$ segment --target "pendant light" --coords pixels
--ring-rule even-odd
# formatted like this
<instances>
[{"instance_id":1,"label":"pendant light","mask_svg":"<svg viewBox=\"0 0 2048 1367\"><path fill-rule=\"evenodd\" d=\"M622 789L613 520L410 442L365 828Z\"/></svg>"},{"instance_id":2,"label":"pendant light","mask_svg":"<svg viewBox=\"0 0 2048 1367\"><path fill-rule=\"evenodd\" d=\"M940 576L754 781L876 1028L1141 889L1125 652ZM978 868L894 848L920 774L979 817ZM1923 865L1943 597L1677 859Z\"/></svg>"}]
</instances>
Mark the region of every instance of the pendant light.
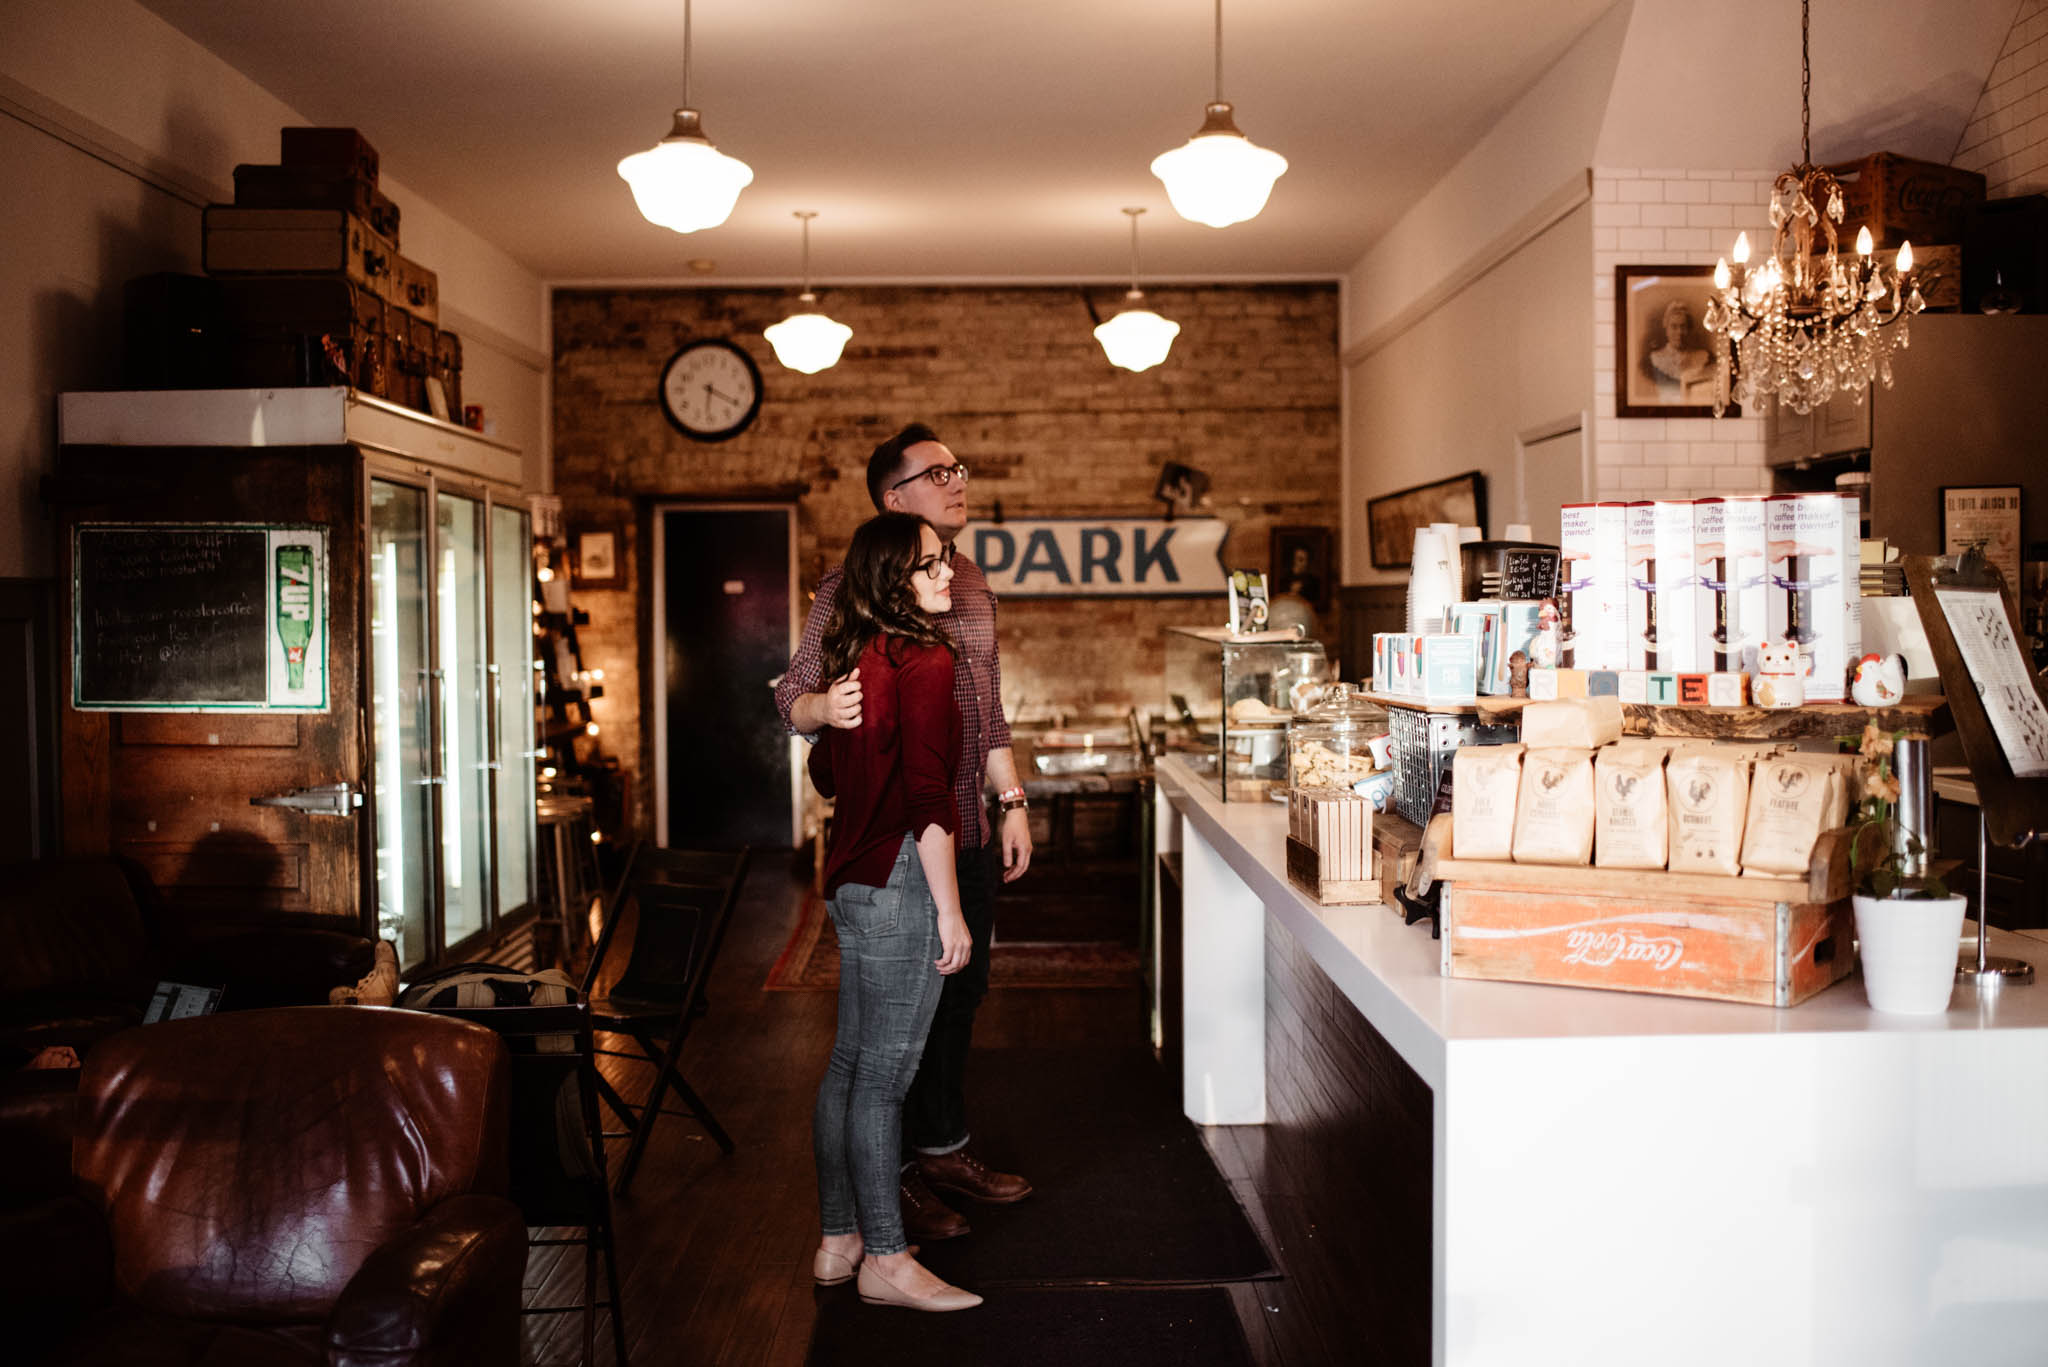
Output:
<instances>
[{"instance_id":1,"label":"pendant light","mask_svg":"<svg viewBox=\"0 0 2048 1367\"><path fill-rule=\"evenodd\" d=\"M763 331L780 363L787 368L806 374L814 374L837 363L852 332L850 328L816 311L798 312ZM803 289L798 302L815 306L817 299L810 286L809 259L809 220L817 216L816 211L796 211L795 215L803 224Z\"/></svg>"},{"instance_id":2,"label":"pendant light","mask_svg":"<svg viewBox=\"0 0 2048 1367\"><path fill-rule=\"evenodd\" d=\"M1222 98L1222 0L1215 0L1215 99L1206 106L1206 120L1189 142L1152 160L1151 171L1164 182L1172 206L1184 218L1218 228L1254 218L1264 208L1275 180L1289 168L1284 156L1251 143L1233 122L1233 106Z\"/></svg>"},{"instance_id":3,"label":"pendant light","mask_svg":"<svg viewBox=\"0 0 2048 1367\"><path fill-rule=\"evenodd\" d=\"M1121 211L1130 217L1131 232L1132 285L1124 298L1125 306L1116 315L1093 330L1111 364L1135 372L1141 372L1163 362L1181 326L1144 307L1144 296L1138 285L1137 221L1144 208L1128 207Z\"/></svg>"},{"instance_id":4,"label":"pendant light","mask_svg":"<svg viewBox=\"0 0 2048 1367\"><path fill-rule=\"evenodd\" d=\"M626 157L618 163L618 173L629 183L638 209L647 220L682 234L721 225L731 213L739 192L752 182L753 172L745 163L717 151L702 130L700 112L689 106L691 47L691 4L684 0L683 107L675 110L671 132L653 148Z\"/></svg>"}]
</instances>

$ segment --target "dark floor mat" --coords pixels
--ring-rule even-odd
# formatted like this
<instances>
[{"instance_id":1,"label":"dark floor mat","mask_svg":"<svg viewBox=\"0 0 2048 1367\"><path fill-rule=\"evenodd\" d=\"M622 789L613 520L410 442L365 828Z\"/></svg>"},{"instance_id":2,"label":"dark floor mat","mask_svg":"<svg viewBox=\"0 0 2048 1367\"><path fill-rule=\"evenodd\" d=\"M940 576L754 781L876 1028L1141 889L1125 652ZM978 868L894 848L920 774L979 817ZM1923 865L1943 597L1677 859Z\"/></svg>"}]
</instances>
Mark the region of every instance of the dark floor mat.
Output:
<instances>
[{"instance_id":1,"label":"dark floor mat","mask_svg":"<svg viewBox=\"0 0 2048 1367\"><path fill-rule=\"evenodd\" d=\"M1244 1280L1278 1275L1268 1253L1173 1095L1158 1061L1143 1046L1099 1049L1002 1049L974 1051L967 1070L974 1153L995 1168L1023 1173L1034 1183L1034 1195L1012 1206L983 1205L946 1194L971 1222L970 1235L927 1245L921 1259L938 1274L977 1291L999 1286L1117 1284L1168 1285Z\"/></svg>"},{"instance_id":2,"label":"dark floor mat","mask_svg":"<svg viewBox=\"0 0 2048 1367\"><path fill-rule=\"evenodd\" d=\"M1228 1294L1217 1288L1181 1290L1021 1289L992 1293L982 1306L955 1313L929 1314L864 1304L850 1285L823 1292L807 1362L814 1367L1046 1367L1246 1367L1252 1362Z\"/></svg>"}]
</instances>

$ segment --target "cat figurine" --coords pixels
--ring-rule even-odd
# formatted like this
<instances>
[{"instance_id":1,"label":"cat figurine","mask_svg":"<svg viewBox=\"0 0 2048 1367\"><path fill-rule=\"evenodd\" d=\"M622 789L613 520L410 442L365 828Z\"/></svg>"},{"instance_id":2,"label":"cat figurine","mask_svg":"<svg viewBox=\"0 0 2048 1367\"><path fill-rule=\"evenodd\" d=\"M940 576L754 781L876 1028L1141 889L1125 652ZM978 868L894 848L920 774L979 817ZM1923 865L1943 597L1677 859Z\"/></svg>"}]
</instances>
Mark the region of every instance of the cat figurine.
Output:
<instances>
[{"instance_id":1,"label":"cat figurine","mask_svg":"<svg viewBox=\"0 0 2048 1367\"><path fill-rule=\"evenodd\" d=\"M1798 645L1790 640L1760 644L1757 653L1757 666L1751 677L1751 696L1755 707L1775 709L1794 708L1804 705L1805 668Z\"/></svg>"}]
</instances>

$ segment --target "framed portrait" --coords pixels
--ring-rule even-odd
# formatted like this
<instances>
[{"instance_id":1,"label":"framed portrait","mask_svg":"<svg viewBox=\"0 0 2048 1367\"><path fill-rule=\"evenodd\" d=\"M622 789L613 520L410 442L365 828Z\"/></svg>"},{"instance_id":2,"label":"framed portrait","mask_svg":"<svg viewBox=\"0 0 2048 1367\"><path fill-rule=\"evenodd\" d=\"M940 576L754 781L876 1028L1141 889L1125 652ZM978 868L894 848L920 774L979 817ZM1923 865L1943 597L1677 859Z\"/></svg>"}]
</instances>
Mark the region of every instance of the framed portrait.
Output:
<instances>
[{"instance_id":1,"label":"framed portrait","mask_svg":"<svg viewBox=\"0 0 2048 1367\"><path fill-rule=\"evenodd\" d=\"M1405 570L1412 566L1415 530L1435 522L1453 522L1459 525L1486 527L1485 475L1475 470L1454 477L1384 495L1367 501L1370 555L1374 569Z\"/></svg>"},{"instance_id":2,"label":"framed portrait","mask_svg":"<svg viewBox=\"0 0 2048 1367\"><path fill-rule=\"evenodd\" d=\"M1712 417L1717 377L1712 340L1703 323L1713 291L1712 267L1625 265L1616 268L1615 308L1616 408L1617 417ZM1739 407L1730 402L1723 416L1740 417Z\"/></svg>"},{"instance_id":3,"label":"framed portrait","mask_svg":"<svg viewBox=\"0 0 2048 1367\"><path fill-rule=\"evenodd\" d=\"M1161 467L1154 494L1155 499L1165 504L1167 519L1195 512L1211 486L1210 476L1200 470L1175 462L1166 462Z\"/></svg>"},{"instance_id":4,"label":"framed portrait","mask_svg":"<svg viewBox=\"0 0 2048 1367\"><path fill-rule=\"evenodd\" d=\"M2008 588L2018 595L2021 585L2023 489L2019 486L1944 486L1940 487L1942 552L1951 556L1980 545L1985 559L1999 569Z\"/></svg>"},{"instance_id":5,"label":"framed portrait","mask_svg":"<svg viewBox=\"0 0 2048 1367\"><path fill-rule=\"evenodd\" d=\"M1333 590L1332 559L1333 532L1330 528L1322 526L1276 526L1270 531L1269 584L1272 594L1292 593L1304 598L1319 615L1327 611Z\"/></svg>"},{"instance_id":6,"label":"framed portrait","mask_svg":"<svg viewBox=\"0 0 2048 1367\"><path fill-rule=\"evenodd\" d=\"M573 582L576 587L587 589L613 589L626 587L625 568L623 564L624 540L622 529L617 526L580 530L573 535Z\"/></svg>"}]
</instances>

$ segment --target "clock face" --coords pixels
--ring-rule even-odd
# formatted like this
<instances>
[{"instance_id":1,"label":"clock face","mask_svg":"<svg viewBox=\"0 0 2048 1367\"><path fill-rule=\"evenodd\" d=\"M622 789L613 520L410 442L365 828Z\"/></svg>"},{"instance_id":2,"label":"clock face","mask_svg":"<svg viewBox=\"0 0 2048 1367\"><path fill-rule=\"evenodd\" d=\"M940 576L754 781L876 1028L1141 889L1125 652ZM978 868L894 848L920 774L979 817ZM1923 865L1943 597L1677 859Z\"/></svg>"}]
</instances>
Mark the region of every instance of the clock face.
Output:
<instances>
[{"instance_id":1,"label":"clock face","mask_svg":"<svg viewBox=\"0 0 2048 1367\"><path fill-rule=\"evenodd\" d=\"M685 435L698 441L722 441L737 435L751 424L758 412L762 396L761 373L750 356L733 343L720 339L703 339L687 343L667 362L660 385L664 415Z\"/></svg>"}]
</instances>

